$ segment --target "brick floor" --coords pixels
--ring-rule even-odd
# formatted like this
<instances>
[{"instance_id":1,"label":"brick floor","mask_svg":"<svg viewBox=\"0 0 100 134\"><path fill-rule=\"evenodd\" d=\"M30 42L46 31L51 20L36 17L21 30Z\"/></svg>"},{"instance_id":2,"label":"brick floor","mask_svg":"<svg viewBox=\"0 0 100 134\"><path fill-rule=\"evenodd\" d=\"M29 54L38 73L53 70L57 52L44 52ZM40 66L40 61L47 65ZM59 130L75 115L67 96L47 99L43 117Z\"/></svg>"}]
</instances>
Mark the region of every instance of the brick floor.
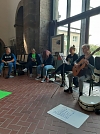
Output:
<instances>
[{"instance_id":1,"label":"brick floor","mask_svg":"<svg viewBox=\"0 0 100 134\"><path fill-rule=\"evenodd\" d=\"M25 76L16 76L18 77L8 79L0 78L0 89L8 91L11 91L12 93L11 95L1 100L0 101L0 134L79 134L100 134L100 117L99 115L95 115L95 113L82 110L79 106L77 102L78 96L78 90L74 90L74 94L67 94L63 92L63 88L59 88L59 85L52 83L40 83L39 81L35 81L33 77L33 79L31 79L24 75ZM47 111L60 104L62 104L72 108L80 111L84 113L89 114L89 117L87 121L78 129L75 128L55 118L48 114L47 115ZM94 90L93 95L98 94L100 95L99 89L100 87L94 87ZM51 98L52 95L57 88L57 91L55 95ZM85 84L85 89L88 88L88 84ZM85 92L88 94L88 91Z\"/></svg>"}]
</instances>

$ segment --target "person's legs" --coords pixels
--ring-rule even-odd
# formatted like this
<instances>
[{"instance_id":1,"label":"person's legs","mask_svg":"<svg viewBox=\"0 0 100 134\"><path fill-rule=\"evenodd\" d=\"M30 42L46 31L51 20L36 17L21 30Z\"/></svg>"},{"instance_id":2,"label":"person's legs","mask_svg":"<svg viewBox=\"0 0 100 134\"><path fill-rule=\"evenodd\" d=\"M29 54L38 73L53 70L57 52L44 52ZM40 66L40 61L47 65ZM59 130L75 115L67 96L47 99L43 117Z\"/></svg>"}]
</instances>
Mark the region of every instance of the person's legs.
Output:
<instances>
[{"instance_id":1,"label":"person's legs","mask_svg":"<svg viewBox=\"0 0 100 134\"><path fill-rule=\"evenodd\" d=\"M68 71L72 71L72 66L71 65L63 64L62 68L61 69L62 82L61 86L62 88L65 84L65 73Z\"/></svg>"},{"instance_id":2,"label":"person's legs","mask_svg":"<svg viewBox=\"0 0 100 134\"><path fill-rule=\"evenodd\" d=\"M90 79L90 76L88 74L87 76L83 76L79 77L79 96L82 96L83 94L83 82L86 80Z\"/></svg>"},{"instance_id":3,"label":"person's legs","mask_svg":"<svg viewBox=\"0 0 100 134\"><path fill-rule=\"evenodd\" d=\"M1 74L3 66L4 68L4 63L2 62L1 61L0 68L0 76Z\"/></svg>"},{"instance_id":4,"label":"person's legs","mask_svg":"<svg viewBox=\"0 0 100 134\"><path fill-rule=\"evenodd\" d=\"M72 65L63 64L63 65L61 69L61 74L63 77L63 74L67 71L72 71Z\"/></svg>"},{"instance_id":5,"label":"person's legs","mask_svg":"<svg viewBox=\"0 0 100 134\"><path fill-rule=\"evenodd\" d=\"M9 78L10 75L12 70L13 63L11 62L9 63L8 64L8 74L6 78Z\"/></svg>"},{"instance_id":6,"label":"person's legs","mask_svg":"<svg viewBox=\"0 0 100 134\"><path fill-rule=\"evenodd\" d=\"M29 61L26 66L27 66L27 69L29 69L30 77L32 77L32 67L36 65L35 62L31 61Z\"/></svg>"},{"instance_id":7,"label":"person's legs","mask_svg":"<svg viewBox=\"0 0 100 134\"><path fill-rule=\"evenodd\" d=\"M77 89L78 85L79 87L78 77L73 77L73 83Z\"/></svg>"},{"instance_id":8,"label":"person's legs","mask_svg":"<svg viewBox=\"0 0 100 134\"><path fill-rule=\"evenodd\" d=\"M40 79L41 77L41 72L42 68L41 65L38 65L37 68L37 76L36 80Z\"/></svg>"},{"instance_id":9,"label":"person's legs","mask_svg":"<svg viewBox=\"0 0 100 134\"><path fill-rule=\"evenodd\" d=\"M14 70L14 75L16 75L16 62L14 60L13 64Z\"/></svg>"},{"instance_id":10,"label":"person's legs","mask_svg":"<svg viewBox=\"0 0 100 134\"><path fill-rule=\"evenodd\" d=\"M29 61L28 64L28 66L30 74L32 74L32 61Z\"/></svg>"},{"instance_id":11,"label":"person's legs","mask_svg":"<svg viewBox=\"0 0 100 134\"><path fill-rule=\"evenodd\" d=\"M44 82L46 78L47 74L47 72L48 70L53 68L53 66L51 65L46 65L45 67L44 65L43 72L43 78L41 82Z\"/></svg>"},{"instance_id":12,"label":"person's legs","mask_svg":"<svg viewBox=\"0 0 100 134\"><path fill-rule=\"evenodd\" d=\"M73 92L72 88L73 82L73 73L69 73L71 74L68 74L69 83L69 87L66 91L65 89L64 92L68 92L72 93Z\"/></svg>"},{"instance_id":13,"label":"person's legs","mask_svg":"<svg viewBox=\"0 0 100 134\"><path fill-rule=\"evenodd\" d=\"M44 65L43 72L43 77L45 78L47 76L47 72L48 70L53 68L53 66L51 65L46 65L45 67Z\"/></svg>"}]
</instances>

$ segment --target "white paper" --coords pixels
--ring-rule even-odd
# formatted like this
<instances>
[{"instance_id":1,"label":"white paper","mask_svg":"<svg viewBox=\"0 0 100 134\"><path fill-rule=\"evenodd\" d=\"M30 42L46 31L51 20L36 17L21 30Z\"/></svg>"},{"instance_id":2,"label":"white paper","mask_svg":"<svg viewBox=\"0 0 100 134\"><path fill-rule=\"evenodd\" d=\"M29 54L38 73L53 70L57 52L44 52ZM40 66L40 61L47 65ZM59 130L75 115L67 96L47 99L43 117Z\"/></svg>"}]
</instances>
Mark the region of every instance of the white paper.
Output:
<instances>
[{"instance_id":1,"label":"white paper","mask_svg":"<svg viewBox=\"0 0 100 134\"><path fill-rule=\"evenodd\" d=\"M83 113L70 108L65 106L61 104L51 110L47 112L49 114L67 123L77 128L78 128L86 121L89 116L90 115L87 115Z\"/></svg>"}]
</instances>

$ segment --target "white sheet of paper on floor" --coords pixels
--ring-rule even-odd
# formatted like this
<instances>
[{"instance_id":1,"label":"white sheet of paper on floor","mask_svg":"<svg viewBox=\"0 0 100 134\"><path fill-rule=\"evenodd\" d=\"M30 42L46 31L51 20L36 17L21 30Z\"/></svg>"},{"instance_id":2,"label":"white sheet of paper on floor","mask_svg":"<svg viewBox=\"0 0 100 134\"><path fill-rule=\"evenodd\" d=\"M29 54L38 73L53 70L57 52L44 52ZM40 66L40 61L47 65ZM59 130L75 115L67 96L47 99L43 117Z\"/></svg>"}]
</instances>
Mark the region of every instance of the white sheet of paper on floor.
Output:
<instances>
[{"instance_id":1,"label":"white sheet of paper on floor","mask_svg":"<svg viewBox=\"0 0 100 134\"><path fill-rule=\"evenodd\" d=\"M90 115L87 115L81 112L75 110L71 108L65 106L61 104L59 105L47 112L49 114L67 123L77 128L78 128L86 121L89 116Z\"/></svg>"}]
</instances>

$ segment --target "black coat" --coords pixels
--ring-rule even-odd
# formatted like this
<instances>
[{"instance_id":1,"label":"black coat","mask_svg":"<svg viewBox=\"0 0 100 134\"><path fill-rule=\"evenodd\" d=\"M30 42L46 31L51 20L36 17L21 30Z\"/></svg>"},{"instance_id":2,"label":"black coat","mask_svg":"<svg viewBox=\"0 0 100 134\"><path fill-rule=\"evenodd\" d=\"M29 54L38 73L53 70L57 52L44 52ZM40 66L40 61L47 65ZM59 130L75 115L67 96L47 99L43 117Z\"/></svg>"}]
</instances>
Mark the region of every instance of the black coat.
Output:
<instances>
[{"instance_id":1,"label":"black coat","mask_svg":"<svg viewBox=\"0 0 100 134\"><path fill-rule=\"evenodd\" d=\"M44 66L49 65L53 65L54 67L54 59L52 55L50 54L48 58L45 60L43 60L43 62Z\"/></svg>"},{"instance_id":2,"label":"black coat","mask_svg":"<svg viewBox=\"0 0 100 134\"><path fill-rule=\"evenodd\" d=\"M40 57L36 52L36 61L35 61L37 64L38 65L42 64L41 63ZM32 54L31 52L28 56L27 62L28 62L32 61L31 57L32 59ZM34 61L33 60L33 62L34 62Z\"/></svg>"}]
</instances>

